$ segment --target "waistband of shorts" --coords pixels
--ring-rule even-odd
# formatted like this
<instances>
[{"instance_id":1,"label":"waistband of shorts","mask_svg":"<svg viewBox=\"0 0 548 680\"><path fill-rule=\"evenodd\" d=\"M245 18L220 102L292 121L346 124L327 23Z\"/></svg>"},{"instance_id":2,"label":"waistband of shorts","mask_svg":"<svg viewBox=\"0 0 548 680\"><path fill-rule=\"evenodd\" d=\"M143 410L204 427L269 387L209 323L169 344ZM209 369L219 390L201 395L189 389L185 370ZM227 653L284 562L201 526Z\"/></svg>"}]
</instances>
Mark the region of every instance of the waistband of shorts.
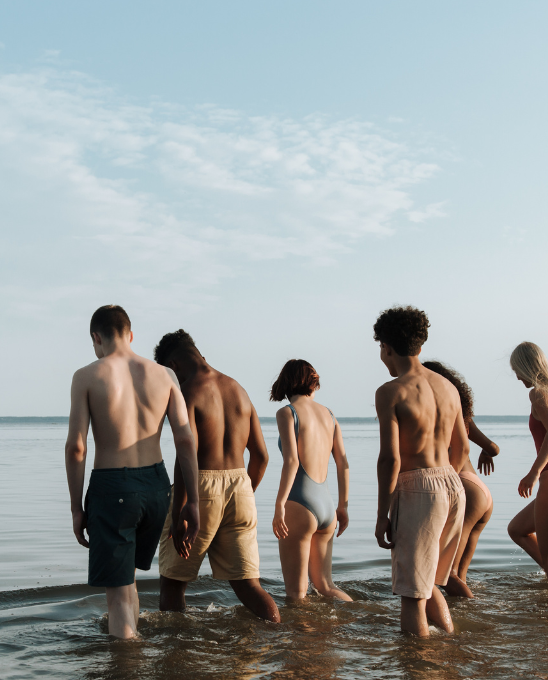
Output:
<instances>
[{"instance_id":1,"label":"waistband of shorts","mask_svg":"<svg viewBox=\"0 0 548 680\"><path fill-rule=\"evenodd\" d=\"M247 472L246 468L235 468L237 469L223 470L199 470L199 477L212 478L216 478L227 479L237 477L247 477Z\"/></svg>"},{"instance_id":2,"label":"waistband of shorts","mask_svg":"<svg viewBox=\"0 0 548 680\"><path fill-rule=\"evenodd\" d=\"M398 481L401 481L414 479L437 478L446 478L457 474L453 467L450 465L448 466L443 466L427 468L421 468L399 473L398 477Z\"/></svg>"},{"instance_id":3,"label":"waistband of shorts","mask_svg":"<svg viewBox=\"0 0 548 680\"><path fill-rule=\"evenodd\" d=\"M100 478L121 476L128 477L147 477L167 473L163 459L161 462L152 465L139 467L104 468L94 468L91 473L91 476Z\"/></svg>"}]
</instances>

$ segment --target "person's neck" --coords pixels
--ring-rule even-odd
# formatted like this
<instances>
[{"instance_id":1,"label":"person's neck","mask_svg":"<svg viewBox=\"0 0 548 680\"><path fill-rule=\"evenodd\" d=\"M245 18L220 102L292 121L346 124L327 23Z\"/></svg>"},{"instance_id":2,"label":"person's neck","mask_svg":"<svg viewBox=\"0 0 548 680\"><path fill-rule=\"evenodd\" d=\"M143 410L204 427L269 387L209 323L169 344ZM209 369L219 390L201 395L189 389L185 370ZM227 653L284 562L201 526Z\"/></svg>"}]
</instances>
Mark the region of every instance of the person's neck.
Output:
<instances>
[{"instance_id":1,"label":"person's neck","mask_svg":"<svg viewBox=\"0 0 548 680\"><path fill-rule=\"evenodd\" d=\"M195 355L188 355L184 360L183 367L183 371L185 375L185 379L196 376L198 373L202 373L211 371L212 369L206 361L202 356L197 354Z\"/></svg>"},{"instance_id":2,"label":"person's neck","mask_svg":"<svg viewBox=\"0 0 548 680\"><path fill-rule=\"evenodd\" d=\"M298 401L303 400L310 400L314 401L315 393L313 393L309 395L293 395L289 400L290 403L293 404Z\"/></svg>"},{"instance_id":3,"label":"person's neck","mask_svg":"<svg viewBox=\"0 0 548 680\"><path fill-rule=\"evenodd\" d=\"M131 347L129 339L126 337L115 336L110 340L102 342L103 350L103 358L114 355L124 356L133 355L134 353Z\"/></svg>"},{"instance_id":4,"label":"person's neck","mask_svg":"<svg viewBox=\"0 0 548 680\"><path fill-rule=\"evenodd\" d=\"M422 365L418 356L403 356L395 355L393 358L393 363L397 373L397 377L400 377L411 372L417 371L421 369Z\"/></svg>"}]
</instances>

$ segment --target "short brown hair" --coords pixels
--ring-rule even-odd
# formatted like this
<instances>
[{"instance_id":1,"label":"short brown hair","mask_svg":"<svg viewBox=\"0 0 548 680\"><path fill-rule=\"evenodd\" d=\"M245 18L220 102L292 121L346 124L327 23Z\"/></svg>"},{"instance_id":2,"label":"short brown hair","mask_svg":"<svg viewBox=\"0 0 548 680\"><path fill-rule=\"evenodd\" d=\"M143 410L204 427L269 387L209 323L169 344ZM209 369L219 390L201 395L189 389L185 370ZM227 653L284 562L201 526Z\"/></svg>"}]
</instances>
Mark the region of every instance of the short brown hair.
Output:
<instances>
[{"instance_id":1,"label":"short brown hair","mask_svg":"<svg viewBox=\"0 0 548 680\"><path fill-rule=\"evenodd\" d=\"M117 305L106 305L97 309L92 316L90 323L90 334L97 333L107 340L111 340L115 334L122 336L126 333L131 331L131 323L128 315L122 307Z\"/></svg>"},{"instance_id":2,"label":"short brown hair","mask_svg":"<svg viewBox=\"0 0 548 680\"><path fill-rule=\"evenodd\" d=\"M282 401L290 398L295 395L303 395L308 396L320 388L320 382L318 374L310 363L301 359L291 359L283 367L278 377L271 388L270 401Z\"/></svg>"},{"instance_id":3,"label":"short brown hair","mask_svg":"<svg viewBox=\"0 0 548 680\"><path fill-rule=\"evenodd\" d=\"M374 325L374 340L388 344L399 356L417 356L422 346L428 338L428 328L430 324L426 313L411 306L391 308L382 312Z\"/></svg>"},{"instance_id":4,"label":"short brown hair","mask_svg":"<svg viewBox=\"0 0 548 680\"><path fill-rule=\"evenodd\" d=\"M199 353L194 341L190 334L181 329L174 332L165 334L156 346L154 350L154 358L159 365L167 366L169 359L175 350L180 350L194 352L194 351Z\"/></svg>"},{"instance_id":5,"label":"short brown hair","mask_svg":"<svg viewBox=\"0 0 548 680\"><path fill-rule=\"evenodd\" d=\"M427 361L422 363L424 367L444 377L455 386L459 394L462 408L464 423L468 426L473 417L474 413L473 393L471 389L464 380L463 376L453 369L437 361Z\"/></svg>"}]
</instances>

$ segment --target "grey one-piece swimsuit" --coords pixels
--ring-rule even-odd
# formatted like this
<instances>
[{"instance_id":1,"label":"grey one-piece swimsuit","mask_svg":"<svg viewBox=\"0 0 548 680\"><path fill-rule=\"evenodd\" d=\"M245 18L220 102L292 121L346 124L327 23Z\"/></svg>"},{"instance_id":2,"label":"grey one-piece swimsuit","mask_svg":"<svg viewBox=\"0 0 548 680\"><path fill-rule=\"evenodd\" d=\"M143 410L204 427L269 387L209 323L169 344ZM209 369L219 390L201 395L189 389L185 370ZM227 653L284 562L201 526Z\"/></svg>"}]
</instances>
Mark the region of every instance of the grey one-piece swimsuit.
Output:
<instances>
[{"instance_id":1,"label":"grey one-piece swimsuit","mask_svg":"<svg viewBox=\"0 0 548 680\"><path fill-rule=\"evenodd\" d=\"M335 517L335 507L328 488L327 478L321 483L314 481L306 472L299 458L299 467L292 487L287 499L299 503L310 511L316 518L318 525L318 529L323 529L329 526ZM298 415L295 408L290 403L289 407L293 413L295 432L295 436L298 444L299 422ZM281 440L279 437L278 444L280 451L282 451ZM334 422L334 415L330 412Z\"/></svg>"}]
</instances>

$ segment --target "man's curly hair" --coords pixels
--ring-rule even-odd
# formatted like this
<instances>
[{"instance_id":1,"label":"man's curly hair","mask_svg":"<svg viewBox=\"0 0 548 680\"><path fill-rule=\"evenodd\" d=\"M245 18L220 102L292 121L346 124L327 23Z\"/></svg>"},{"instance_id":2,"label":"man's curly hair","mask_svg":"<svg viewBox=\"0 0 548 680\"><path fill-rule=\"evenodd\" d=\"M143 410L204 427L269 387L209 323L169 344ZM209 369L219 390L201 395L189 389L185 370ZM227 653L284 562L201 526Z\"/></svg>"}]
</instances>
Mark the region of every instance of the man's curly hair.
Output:
<instances>
[{"instance_id":1,"label":"man's curly hair","mask_svg":"<svg viewBox=\"0 0 548 680\"><path fill-rule=\"evenodd\" d=\"M441 375L454 385L459 393L465 425L468 426L474 415L473 408L473 393L471 389L464 380L463 376L454 370L438 361L427 361L422 363L425 368Z\"/></svg>"},{"instance_id":2,"label":"man's curly hair","mask_svg":"<svg viewBox=\"0 0 548 680\"><path fill-rule=\"evenodd\" d=\"M154 359L159 365L167 366L169 359L175 350L193 350L198 351L192 337L182 329L177 330L177 331L164 335L154 350Z\"/></svg>"},{"instance_id":3,"label":"man's curly hair","mask_svg":"<svg viewBox=\"0 0 548 680\"><path fill-rule=\"evenodd\" d=\"M382 312L374 325L374 340L388 344L399 356L417 356L421 348L428 338L428 329L430 325L426 313L411 306L393 307Z\"/></svg>"}]
</instances>

